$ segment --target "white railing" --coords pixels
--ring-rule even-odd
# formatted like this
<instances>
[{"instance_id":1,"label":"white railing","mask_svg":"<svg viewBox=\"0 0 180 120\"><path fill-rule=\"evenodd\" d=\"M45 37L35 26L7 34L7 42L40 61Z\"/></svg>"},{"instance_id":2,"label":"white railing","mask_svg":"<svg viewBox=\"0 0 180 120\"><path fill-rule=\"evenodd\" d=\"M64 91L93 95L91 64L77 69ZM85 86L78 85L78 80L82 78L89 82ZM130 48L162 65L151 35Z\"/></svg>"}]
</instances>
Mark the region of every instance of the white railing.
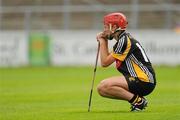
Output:
<instances>
[{"instance_id":1,"label":"white railing","mask_svg":"<svg viewBox=\"0 0 180 120\"><path fill-rule=\"evenodd\" d=\"M97 15L97 14L103 12L121 11L126 12L130 12L131 14L129 15L131 15L129 19L133 21L131 22L130 23L130 28L136 29L137 27L138 29L139 13L142 12L154 12L159 11L164 12L166 21L165 24L165 28L170 28L172 24L173 20L172 19L172 13L175 12L177 13L180 12L180 4L169 4L165 3L149 4L138 4L138 0L134 0L136 1L131 4L109 5L99 4L92 4L92 3L88 5L74 5L66 4L64 5L42 6L37 5L33 6L1 6L1 3L0 6L0 25L1 23L2 17L1 15L5 13L24 13L25 22L23 22L28 24L28 18L34 17L32 15L32 13L63 13L63 21L65 21L63 27L65 29L69 29L69 24L71 17L71 13L91 13L96 14L96 17L94 15L94 20L95 18L97 22L98 21L102 18L98 18L101 16ZM95 26L96 28L97 30L97 26ZM31 17L26 17L29 16ZM1 30L1 26L0 28Z\"/></svg>"},{"instance_id":2,"label":"white railing","mask_svg":"<svg viewBox=\"0 0 180 120\"><path fill-rule=\"evenodd\" d=\"M132 9L135 9L133 4L123 4L119 5L62 5L44 6L37 6L39 5L33 6L1 6L0 9L1 10L0 13L24 13L28 11L33 12L60 12L64 13L69 12L73 13L74 12L102 12L119 11L128 11L130 12L134 10ZM136 6L139 7L135 10L142 11L180 11L180 4L143 4Z\"/></svg>"}]
</instances>

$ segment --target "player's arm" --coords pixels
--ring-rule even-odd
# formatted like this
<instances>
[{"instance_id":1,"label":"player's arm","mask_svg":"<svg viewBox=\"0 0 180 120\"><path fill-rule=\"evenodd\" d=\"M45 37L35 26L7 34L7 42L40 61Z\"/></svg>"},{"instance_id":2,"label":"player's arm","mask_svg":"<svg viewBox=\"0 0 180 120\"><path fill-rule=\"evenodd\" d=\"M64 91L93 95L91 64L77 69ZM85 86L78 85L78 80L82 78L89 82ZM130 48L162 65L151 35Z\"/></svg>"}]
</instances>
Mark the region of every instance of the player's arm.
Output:
<instances>
[{"instance_id":1,"label":"player's arm","mask_svg":"<svg viewBox=\"0 0 180 120\"><path fill-rule=\"evenodd\" d=\"M101 64L103 67L107 67L112 64L115 60L115 58L109 53L108 48L108 42L104 40L103 43L101 40L100 45L100 52Z\"/></svg>"},{"instance_id":2,"label":"player's arm","mask_svg":"<svg viewBox=\"0 0 180 120\"><path fill-rule=\"evenodd\" d=\"M100 52L101 66L106 67L107 67L112 64L115 60L115 58L109 53L108 46L108 40L106 40L106 39L102 37L102 33L100 33L97 35L97 39L100 43Z\"/></svg>"}]
</instances>

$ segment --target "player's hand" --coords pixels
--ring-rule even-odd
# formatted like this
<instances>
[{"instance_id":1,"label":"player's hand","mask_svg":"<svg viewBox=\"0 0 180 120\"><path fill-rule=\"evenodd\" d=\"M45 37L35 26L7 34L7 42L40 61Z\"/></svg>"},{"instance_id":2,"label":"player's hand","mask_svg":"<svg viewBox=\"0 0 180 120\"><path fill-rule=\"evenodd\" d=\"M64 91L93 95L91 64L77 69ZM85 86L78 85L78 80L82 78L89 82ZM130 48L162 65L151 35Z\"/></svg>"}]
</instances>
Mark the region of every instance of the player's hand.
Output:
<instances>
[{"instance_id":1,"label":"player's hand","mask_svg":"<svg viewBox=\"0 0 180 120\"><path fill-rule=\"evenodd\" d=\"M97 34L96 38L98 42L100 42L107 41L106 36L104 33L105 32L101 32Z\"/></svg>"}]
</instances>

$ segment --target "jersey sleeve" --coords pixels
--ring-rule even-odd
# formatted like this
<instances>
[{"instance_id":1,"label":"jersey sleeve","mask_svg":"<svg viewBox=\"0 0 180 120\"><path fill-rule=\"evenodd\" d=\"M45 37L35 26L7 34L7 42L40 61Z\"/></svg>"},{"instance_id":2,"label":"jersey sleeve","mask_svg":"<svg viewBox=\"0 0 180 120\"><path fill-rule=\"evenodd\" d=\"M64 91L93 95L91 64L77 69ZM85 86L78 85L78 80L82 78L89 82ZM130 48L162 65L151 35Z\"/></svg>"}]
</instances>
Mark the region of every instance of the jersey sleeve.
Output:
<instances>
[{"instance_id":1,"label":"jersey sleeve","mask_svg":"<svg viewBox=\"0 0 180 120\"><path fill-rule=\"evenodd\" d=\"M124 60L129 52L131 48L131 42L128 36L124 35L125 36L122 36L119 40L113 47L113 49L112 56L116 59L121 60L119 61L124 61Z\"/></svg>"}]
</instances>

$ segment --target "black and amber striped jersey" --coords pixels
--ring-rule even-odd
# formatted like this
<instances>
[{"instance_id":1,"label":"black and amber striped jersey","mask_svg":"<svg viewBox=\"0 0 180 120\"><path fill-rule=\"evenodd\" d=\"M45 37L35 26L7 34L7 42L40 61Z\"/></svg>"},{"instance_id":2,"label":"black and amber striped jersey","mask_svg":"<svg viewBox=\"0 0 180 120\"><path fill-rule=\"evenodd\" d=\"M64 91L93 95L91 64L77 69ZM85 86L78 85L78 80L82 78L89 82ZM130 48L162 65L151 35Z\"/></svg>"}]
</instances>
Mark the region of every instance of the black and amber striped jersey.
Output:
<instances>
[{"instance_id":1,"label":"black and amber striped jersey","mask_svg":"<svg viewBox=\"0 0 180 120\"><path fill-rule=\"evenodd\" d=\"M112 55L116 60L116 66L119 72L120 72L125 76L137 77L140 80L145 82L156 83L155 77L155 73L153 69L150 61L145 52L145 51L139 42L132 37L129 33L126 33L126 31L124 31L120 34L119 39L113 47L113 50ZM118 63L122 62L121 63L121 64Z\"/></svg>"}]
</instances>

